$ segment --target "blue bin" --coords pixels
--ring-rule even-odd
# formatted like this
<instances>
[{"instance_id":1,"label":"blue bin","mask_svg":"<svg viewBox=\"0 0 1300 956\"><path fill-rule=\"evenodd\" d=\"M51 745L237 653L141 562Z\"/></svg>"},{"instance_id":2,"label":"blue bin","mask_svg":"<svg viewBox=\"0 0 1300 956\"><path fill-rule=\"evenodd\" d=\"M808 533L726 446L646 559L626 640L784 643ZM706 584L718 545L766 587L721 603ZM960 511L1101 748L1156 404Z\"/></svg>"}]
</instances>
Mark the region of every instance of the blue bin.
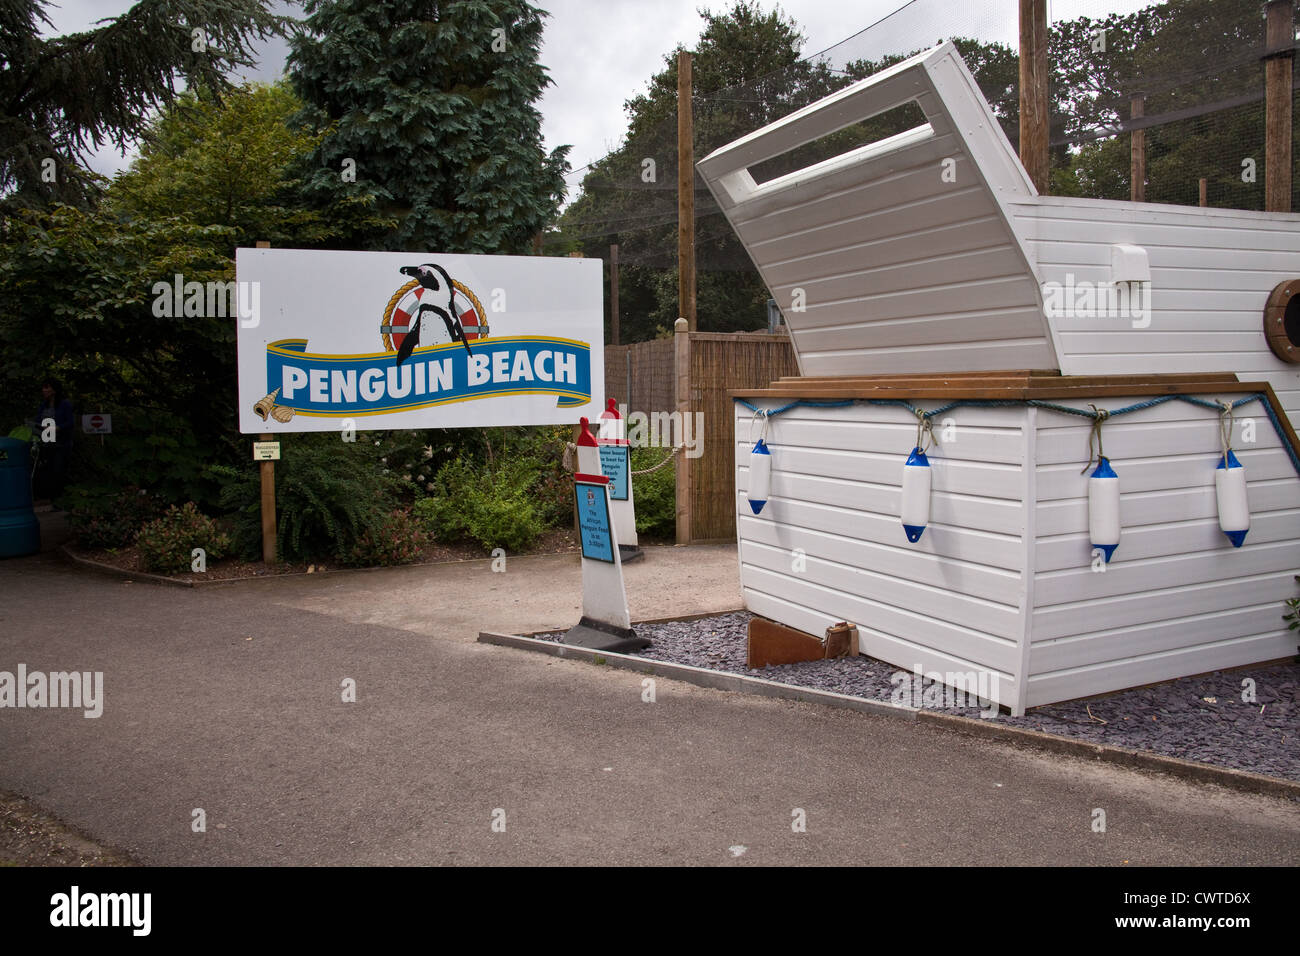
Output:
<instances>
[{"instance_id":1,"label":"blue bin","mask_svg":"<svg viewBox=\"0 0 1300 956\"><path fill-rule=\"evenodd\" d=\"M29 442L0 436L0 558L19 556L38 553L40 549L40 525L32 507L31 488L30 446Z\"/></svg>"}]
</instances>

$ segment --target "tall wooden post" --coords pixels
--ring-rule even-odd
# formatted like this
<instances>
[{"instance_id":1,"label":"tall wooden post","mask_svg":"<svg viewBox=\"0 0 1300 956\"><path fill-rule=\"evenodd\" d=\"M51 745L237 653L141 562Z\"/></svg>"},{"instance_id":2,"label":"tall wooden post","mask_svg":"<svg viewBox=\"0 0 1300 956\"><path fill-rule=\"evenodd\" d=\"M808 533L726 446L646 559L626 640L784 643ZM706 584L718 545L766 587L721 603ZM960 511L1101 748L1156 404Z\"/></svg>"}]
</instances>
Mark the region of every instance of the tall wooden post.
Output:
<instances>
[{"instance_id":1,"label":"tall wooden post","mask_svg":"<svg viewBox=\"0 0 1300 956\"><path fill-rule=\"evenodd\" d=\"M683 317L676 319L674 340L675 406L683 424L681 435L685 436L685 424L691 411L691 379L690 330L687 320ZM690 462L683 448L676 461L676 543L689 544L691 540L691 495Z\"/></svg>"},{"instance_id":2,"label":"tall wooden post","mask_svg":"<svg viewBox=\"0 0 1300 956\"><path fill-rule=\"evenodd\" d=\"M1020 88L1020 159L1039 194L1047 194L1050 168L1049 150L1048 60L1047 55L1047 0L1020 0L1019 18L1020 38L1019 76Z\"/></svg>"},{"instance_id":3,"label":"tall wooden post","mask_svg":"<svg viewBox=\"0 0 1300 956\"><path fill-rule=\"evenodd\" d=\"M694 185L692 85L692 55L683 50L678 52L678 97L677 108L678 130L678 204L679 223L678 244L679 284L679 315L686 318L691 332L697 329L694 227Z\"/></svg>"},{"instance_id":4,"label":"tall wooden post","mask_svg":"<svg viewBox=\"0 0 1300 956\"><path fill-rule=\"evenodd\" d=\"M1131 130L1131 168L1130 172L1131 182L1131 202L1145 202L1146 157L1145 150L1145 128ZM1130 121L1141 120L1145 114L1145 93L1134 93L1131 98Z\"/></svg>"},{"instance_id":5,"label":"tall wooden post","mask_svg":"<svg viewBox=\"0 0 1300 956\"><path fill-rule=\"evenodd\" d=\"M1266 8L1266 64L1265 73L1266 97L1265 210L1273 212L1291 212L1293 138L1292 93L1294 51L1294 0L1270 0Z\"/></svg>"},{"instance_id":6,"label":"tall wooden post","mask_svg":"<svg viewBox=\"0 0 1300 956\"><path fill-rule=\"evenodd\" d=\"M1199 179L1199 207L1208 207L1208 181L1205 177Z\"/></svg>"},{"instance_id":7,"label":"tall wooden post","mask_svg":"<svg viewBox=\"0 0 1300 956\"><path fill-rule=\"evenodd\" d=\"M265 460L259 463L262 547L263 560L267 565L276 563L275 473L273 461ZM273 434L261 434L258 441L267 442L275 440ZM256 241L256 248L270 248L270 243L265 241Z\"/></svg>"},{"instance_id":8,"label":"tall wooden post","mask_svg":"<svg viewBox=\"0 0 1300 956\"><path fill-rule=\"evenodd\" d=\"M611 245L610 250L611 341L612 345L620 345L619 289L619 275L618 252L620 246L616 243Z\"/></svg>"}]
</instances>

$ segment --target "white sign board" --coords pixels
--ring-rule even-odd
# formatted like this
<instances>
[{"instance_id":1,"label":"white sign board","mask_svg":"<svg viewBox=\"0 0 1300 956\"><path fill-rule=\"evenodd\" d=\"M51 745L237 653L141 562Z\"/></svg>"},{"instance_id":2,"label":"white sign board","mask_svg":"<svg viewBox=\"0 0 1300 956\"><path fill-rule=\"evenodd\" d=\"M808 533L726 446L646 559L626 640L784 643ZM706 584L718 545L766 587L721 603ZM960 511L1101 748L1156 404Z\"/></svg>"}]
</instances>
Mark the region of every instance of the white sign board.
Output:
<instances>
[{"instance_id":1,"label":"white sign board","mask_svg":"<svg viewBox=\"0 0 1300 956\"><path fill-rule=\"evenodd\" d=\"M236 257L239 288L238 353L240 432L247 434L316 431L565 424L604 406L602 263L596 259L240 248Z\"/></svg>"},{"instance_id":2,"label":"white sign board","mask_svg":"<svg viewBox=\"0 0 1300 956\"><path fill-rule=\"evenodd\" d=\"M280 442L253 442L253 456L254 460L280 460Z\"/></svg>"},{"instance_id":3,"label":"white sign board","mask_svg":"<svg viewBox=\"0 0 1300 956\"><path fill-rule=\"evenodd\" d=\"M82 415L82 426L84 434L112 434L111 415L102 413Z\"/></svg>"}]
</instances>

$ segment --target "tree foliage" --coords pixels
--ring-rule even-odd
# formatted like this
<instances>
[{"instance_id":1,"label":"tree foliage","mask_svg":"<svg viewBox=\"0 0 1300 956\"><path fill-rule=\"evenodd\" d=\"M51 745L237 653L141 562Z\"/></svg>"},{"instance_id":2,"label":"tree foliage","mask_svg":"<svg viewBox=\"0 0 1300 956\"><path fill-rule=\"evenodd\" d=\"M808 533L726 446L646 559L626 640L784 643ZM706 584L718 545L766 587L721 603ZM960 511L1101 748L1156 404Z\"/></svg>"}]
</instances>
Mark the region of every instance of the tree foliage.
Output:
<instances>
[{"instance_id":1,"label":"tree foliage","mask_svg":"<svg viewBox=\"0 0 1300 956\"><path fill-rule=\"evenodd\" d=\"M312 150L317 137L288 129L285 122L300 106L285 87L255 85L230 92L220 103L207 93L186 93L147 129L141 157L106 192L101 203L89 210L67 205L17 211L0 237L0 374L8 419L19 422L31 414L41 376L51 372L62 378L78 409L113 414L112 452L92 458L104 485L140 484L174 501L212 502L217 491L208 464L238 459L235 433L235 317L226 311L195 316L156 308L159 282L171 289L178 274L187 282L227 282L234 279L234 247L265 237L287 244L308 244L334 231L318 214L299 209L292 201L292 169Z\"/></svg>"},{"instance_id":2,"label":"tree foliage","mask_svg":"<svg viewBox=\"0 0 1300 956\"><path fill-rule=\"evenodd\" d=\"M124 149L145 130L155 109L174 101L178 79L220 91L229 87L225 75L235 67L252 65L250 42L283 32L285 20L268 12L264 0L142 0L125 13L87 31L56 38L41 38L40 29L51 24L46 14L49 0L3 0L0 4L0 196L0 220L11 209L54 201L85 205L96 186L95 178L84 170L79 162L83 150L109 143Z\"/></svg>"},{"instance_id":3,"label":"tree foliage","mask_svg":"<svg viewBox=\"0 0 1300 956\"><path fill-rule=\"evenodd\" d=\"M545 154L541 146L540 115L535 104L550 79L538 60L544 13L521 0L307 0L305 30L293 39L289 66L295 88L309 107L303 118L319 127L333 125L313 156L307 191L318 203L340 202L350 197L369 196L392 222L392 229L352 232L347 241L372 248L414 248L463 253L523 253L554 216L563 194L566 146Z\"/></svg>"}]
</instances>

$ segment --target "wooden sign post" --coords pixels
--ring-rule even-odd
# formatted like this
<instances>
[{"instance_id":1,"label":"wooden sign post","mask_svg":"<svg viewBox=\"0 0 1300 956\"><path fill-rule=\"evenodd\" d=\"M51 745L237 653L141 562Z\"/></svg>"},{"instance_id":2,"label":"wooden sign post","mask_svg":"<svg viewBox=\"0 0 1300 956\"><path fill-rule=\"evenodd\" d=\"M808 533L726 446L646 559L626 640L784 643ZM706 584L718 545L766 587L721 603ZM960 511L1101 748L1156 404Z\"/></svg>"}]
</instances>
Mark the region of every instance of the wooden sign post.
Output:
<instances>
[{"instance_id":1,"label":"wooden sign post","mask_svg":"<svg viewBox=\"0 0 1300 956\"><path fill-rule=\"evenodd\" d=\"M276 543L275 484L274 462L270 460L261 460L259 466L261 487L260 493L262 546L262 560L268 565L276 563L277 554ZM270 434L261 434L258 440L262 442L270 442L274 440L274 436ZM270 243L265 241L257 241L256 248L270 248Z\"/></svg>"}]
</instances>

